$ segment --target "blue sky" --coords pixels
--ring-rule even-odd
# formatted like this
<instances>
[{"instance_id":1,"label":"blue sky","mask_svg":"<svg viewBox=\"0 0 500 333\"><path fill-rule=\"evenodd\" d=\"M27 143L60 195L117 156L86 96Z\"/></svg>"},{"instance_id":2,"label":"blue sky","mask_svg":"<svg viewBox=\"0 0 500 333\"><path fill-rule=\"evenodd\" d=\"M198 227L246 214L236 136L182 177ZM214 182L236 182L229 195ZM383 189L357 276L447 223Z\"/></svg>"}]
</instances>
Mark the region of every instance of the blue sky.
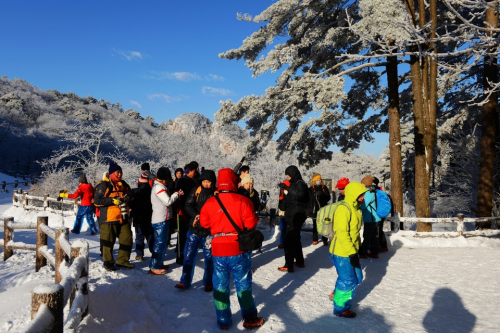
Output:
<instances>
[{"instance_id":1,"label":"blue sky","mask_svg":"<svg viewBox=\"0 0 500 333\"><path fill-rule=\"evenodd\" d=\"M243 40L259 27L254 23L236 20L237 12L256 15L273 3L273 0L161 1L32 1L17 0L2 3L2 7L0 63L0 74L11 78L21 78L43 90L54 89L65 93L71 91L82 97L91 96L114 103L119 102L125 110L132 108L138 111L144 116L151 116L159 123L189 112L201 113L213 120L213 115L219 108L219 101L230 99L234 101L251 94L261 95L270 86L274 85L275 75L270 73L253 79L250 70L244 66L244 62L219 59L218 54L241 45ZM376 144L365 143L363 152L378 155L386 145L387 135L376 135Z\"/></svg>"}]
</instances>

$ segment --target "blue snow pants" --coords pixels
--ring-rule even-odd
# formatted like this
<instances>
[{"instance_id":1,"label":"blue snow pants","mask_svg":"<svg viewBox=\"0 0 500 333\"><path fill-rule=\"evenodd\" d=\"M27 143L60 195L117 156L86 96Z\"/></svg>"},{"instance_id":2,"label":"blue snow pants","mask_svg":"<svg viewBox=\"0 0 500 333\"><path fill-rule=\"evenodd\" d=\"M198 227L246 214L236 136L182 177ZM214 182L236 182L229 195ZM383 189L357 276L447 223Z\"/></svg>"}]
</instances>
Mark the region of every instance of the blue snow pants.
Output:
<instances>
[{"instance_id":1,"label":"blue snow pants","mask_svg":"<svg viewBox=\"0 0 500 333\"><path fill-rule=\"evenodd\" d=\"M190 287L192 282L195 266L195 262L197 258L198 250L201 243L203 245L204 267L203 285L211 287L213 286L212 280L213 276L213 262L211 249L207 249L205 244L206 238L202 238L188 231L187 234L187 241L184 248L184 255L183 268L181 277L180 282L186 286L186 287Z\"/></svg>"},{"instance_id":2,"label":"blue snow pants","mask_svg":"<svg viewBox=\"0 0 500 333\"><path fill-rule=\"evenodd\" d=\"M329 256L335 266L338 276L335 286L333 303L334 303L333 315L340 314L351 308L351 302L355 294L357 285L361 283L363 279L363 274L361 268L355 268L351 265L349 257L342 257L329 253Z\"/></svg>"},{"instance_id":3,"label":"blue snow pants","mask_svg":"<svg viewBox=\"0 0 500 333\"><path fill-rule=\"evenodd\" d=\"M279 245L283 245L284 244L287 228L287 224L284 217L280 217L280 232L281 230L280 236Z\"/></svg>"},{"instance_id":4,"label":"blue snow pants","mask_svg":"<svg viewBox=\"0 0 500 333\"><path fill-rule=\"evenodd\" d=\"M155 241L152 256L149 267L151 269L160 269L163 264L164 257L167 246L167 236L168 238L170 220L152 224L155 234Z\"/></svg>"},{"instance_id":5,"label":"blue snow pants","mask_svg":"<svg viewBox=\"0 0 500 333\"><path fill-rule=\"evenodd\" d=\"M98 232L95 221L94 222L92 207L90 206L84 206L80 205L78 209L76 217L73 228L73 231L75 234L79 234L82 226L83 218L85 218L89 226L89 230L91 233L95 233L97 234Z\"/></svg>"},{"instance_id":6,"label":"blue snow pants","mask_svg":"<svg viewBox=\"0 0 500 333\"><path fill-rule=\"evenodd\" d=\"M232 324L232 318L230 306L229 289L230 276L232 272L242 317L246 320L250 320L257 317L257 311L252 292L251 252L247 252L239 255L223 257L213 256L214 268L213 280L214 288L214 302L217 319L217 324L221 327L230 327Z\"/></svg>"}]
</instances>

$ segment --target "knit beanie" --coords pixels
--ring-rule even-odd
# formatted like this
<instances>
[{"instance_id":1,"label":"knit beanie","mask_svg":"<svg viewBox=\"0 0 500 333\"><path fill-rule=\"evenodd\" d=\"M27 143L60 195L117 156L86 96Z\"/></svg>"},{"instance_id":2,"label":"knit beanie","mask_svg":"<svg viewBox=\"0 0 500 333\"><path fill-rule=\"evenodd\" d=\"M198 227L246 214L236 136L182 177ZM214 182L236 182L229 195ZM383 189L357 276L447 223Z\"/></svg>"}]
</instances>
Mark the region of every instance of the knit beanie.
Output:
<instances>
[{"instance_id":1,"label":"knit beanie","mask_svg":"<svg viewBox=\"0 0 500 333\"><path fill-rule=\"evenodd\" d=\"M250 174L246 174L242 179L241 181L241 185L243 185L247 183L249 183L253 184L254 182L252 176Z\"/></svg>"},{"instance_id":2,"label":"knit beanie","mask_svg":"<svg viewBox=\"0 0 500 333\"><path fill-rule=\"evenodd\" d=\"M79 178L79 183L83 183L86 184L88 183L86 176L84 173L82 173Z\"/></svg>"},{"instance_id":3,"label":"knit beanie","mask_svg":"<svg viewBox=\"0 0 500 333\"><path fill-rule=\"evenodd\" d=\"M170 170L166 167L160 167L158 170L157 174L157 178L162 181L171 180L171 174Z\"/></svg>"},{"instance_id":4,"label":"knit beanie","mask_svg":"<svg viewBox=\"0 0 500 333\"><path fill-rule=\"evenodd\" d=\"M141 166L141 170L143 171L150 170L150 166L149 163L143 163Z\"/></svg>"},{"instance_id":5,"label":"knit beanie","mask_svg":"<svg viewBox=\"0 0 500 333\"><path fill-rule=\"evenodd\" d=\"M364 177L361 181L362 184L366 187L372 186L375 178L373 176L369 175L368 175Z\"/></svg>"},{"instance_id":6,"label":"knit beanie","mask_svg":"<svg viewBox=\"0 0 500 333\"><path fill-rule=\"evenodd\" d=\"M113 161L111 161L110 164L108 171L109 176L110 175L119 170L121 171L122 169L118 164Z\"/></svg>"},{"instance_id":7,"label":"knit beanie","mask_svg":"<svg viewBox=\"0 0 500 333\"><path fill-rule=\"evenodd\" d=\"M313 187L317 184L315 184L316 181L321 179L321 175L318 173L314 173L311 181L311 187Z\"/></svg>"}]
</instances>

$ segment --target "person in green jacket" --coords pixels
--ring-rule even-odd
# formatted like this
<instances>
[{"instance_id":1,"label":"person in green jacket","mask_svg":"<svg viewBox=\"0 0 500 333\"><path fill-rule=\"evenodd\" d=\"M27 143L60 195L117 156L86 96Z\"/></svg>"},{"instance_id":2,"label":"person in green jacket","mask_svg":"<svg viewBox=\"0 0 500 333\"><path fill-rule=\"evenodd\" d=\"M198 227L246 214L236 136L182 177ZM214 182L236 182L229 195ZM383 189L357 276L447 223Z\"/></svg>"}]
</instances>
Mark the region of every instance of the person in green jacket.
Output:
<instances>
[{"instance_id":1,"label":"person in green jacket","mask_svg":"<svg viewBox=\"0 0 500 333\"><path fill-rule=\"evenodd\" d=\"M345 188L345 201L349 207L343 205L339 205L334 214L334 235L329 250L329 256L333 263L337 271L338 277L335 286L333 299L334 307L333 314L340 317L354 318L357 314L350 310L352 301L358 284L362 283L363 277L358 255L358 252L361 245L360 232L362 221L362 217L360 206L364 199L364 195L367 190L365 186L358 182L351 182Z\"/></svg>"}]
</instances>

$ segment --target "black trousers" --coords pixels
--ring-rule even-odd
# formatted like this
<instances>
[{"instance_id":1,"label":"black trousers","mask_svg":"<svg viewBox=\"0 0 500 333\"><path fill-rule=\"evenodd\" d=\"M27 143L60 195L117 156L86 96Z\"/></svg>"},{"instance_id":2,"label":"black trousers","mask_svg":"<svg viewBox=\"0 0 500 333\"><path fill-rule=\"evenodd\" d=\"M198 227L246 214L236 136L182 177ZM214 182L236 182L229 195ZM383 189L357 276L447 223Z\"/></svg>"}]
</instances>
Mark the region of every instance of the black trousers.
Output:
<instances>
[{"instance_id":1,"label":"black trousers","mask_svg":"<svg viewBox=\"0 0 500 333\"><path fill-rule=\"evenodd\" d=\"M304 265L304 259L302 250L301 237L300 233L302 226L305 222L306 218L305 214L298 213L293 216L292 224L288 223L287 228L287 233L285 237L284 247L285 253L285 267L292 269L294 268L294 261L296 261L298 265Z\"/></svg>"},{"instance_id":2,"label":"black trousers","mask_svg":"<svg viewBox=\"0 0 500 333\"><path fill-rule=\"evenodd\" d=\"M187 239L187 233L189 229L189 217L185 216L181 218L180 217L178 235L177 246L177 250L176 263L181 264L183 264L184 253L184 249Z\"/></svg>"},{"instance_id":3,"label":"black trousers","mask_svg":"<svg viewBox=\"0 0 500 333\"><path fill-rule=\"evenodd\" d=\"M378 222L379 226L378 225L379 237L379 246L383 248L387 248L387 240L384 232L383 229L385 219L382 219L382 221Z\"/></svg>"},{"instance_id":4,"label":"black trousers","mask_svg":"<svg viewBox=\"0 0 500 333\"><path fill-rule=\"evenodd\" d=\"M313 222L313 232L312 230L313 236L313 242L318 242L318 234L316 221L317 221L316 217L314 217L312 218ZM323 242L328 242L328 238L321 236Z\"/></svg>"},{"instance_id":5,"label":"black trousers","mask_svg":"<svg viewBox=\"0 0 500 333\"><path fill-rule=\"evenodd\" d=\"M364 222L363 240L360 251L359 250L360 255L366 255L370 249L371 254L379 254L379 236L378 234L379 230L378 223L374 222Z\"/></svg>"}]
</instances>

